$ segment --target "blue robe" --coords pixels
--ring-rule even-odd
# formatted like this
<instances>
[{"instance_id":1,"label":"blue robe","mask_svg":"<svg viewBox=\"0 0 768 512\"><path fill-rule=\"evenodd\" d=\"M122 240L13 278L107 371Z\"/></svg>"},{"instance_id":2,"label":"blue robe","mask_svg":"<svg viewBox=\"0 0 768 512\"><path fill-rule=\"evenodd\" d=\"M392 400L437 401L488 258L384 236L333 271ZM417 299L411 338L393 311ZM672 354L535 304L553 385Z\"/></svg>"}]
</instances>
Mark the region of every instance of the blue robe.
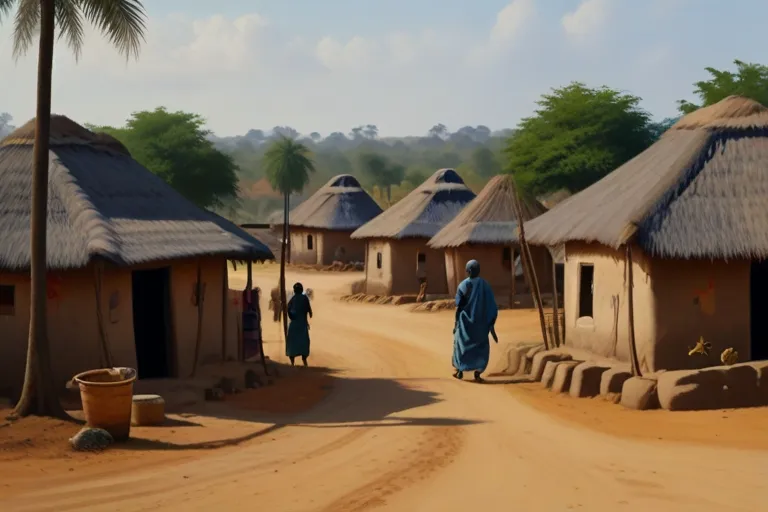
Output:
<instances>
[{"instance_id":1,"label":"blue robe","mask_svg":"<svg viewBox=\"0 0 768 512\"><path fill-rule=\"evenodd\" d=\"M460 371L477 371L482 373L488 366L490 349L489 336L497 318L498 309L491 286L483 279L479 277L465 279L459 284L456 297L456 305L457 309L454 336L453 367Z\"/></svg>"},{"instance_id":2,"label":"blue robe","mask_svg":"<svg viewBox=\"0 0 768 512\"><path fill-rule=\"evenodd\" d=\"M292 297L287 306L287 311L290 322L288 329L288 336L286 342L286 357L308 357L310 352L310 345L308 317L312 317L312 311L309 299L306 295L300 294Z\"/></svg>"}]
</instances>

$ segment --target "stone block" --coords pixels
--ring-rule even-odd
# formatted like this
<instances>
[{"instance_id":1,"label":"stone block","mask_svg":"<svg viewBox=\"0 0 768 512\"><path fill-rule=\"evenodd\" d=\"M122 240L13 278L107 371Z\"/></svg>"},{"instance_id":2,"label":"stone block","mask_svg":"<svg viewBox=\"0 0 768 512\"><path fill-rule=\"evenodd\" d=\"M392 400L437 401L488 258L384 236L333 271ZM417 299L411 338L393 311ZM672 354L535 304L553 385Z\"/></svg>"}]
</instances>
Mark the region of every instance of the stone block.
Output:
<instances>
[{"instance_id":1,"label":"stone block","mask_svg":"<svg viewBox=\"0 0 768 512\"><path fill-rule=\"evenodd\" d=\"M600 394L601 379L604 372L608 370L609 366L603 366L593 363L585 362L575 367L572 376L570 390L570 395L576 398L581 398L594 397Z\"/></svg>"},{"instance_id":2,"label":"stone block","mask_svg":"<svg viewBox=\"0 0 768 512\"><path fill-rule=\"evenodd\" d=\"M569 391L571 385L572 375L575 367L582 363L580 361L563 361L557 364L551 388L552 391L558 393L564 393Z\"/></svg>"},{"instance_id":3,"label":"stone block","mask_svg":"<svg viewBox=\"0 0 768 512\"><path fill-rule=\"evenodd\" d=\"M632 373L621 368L610 368L602 374L600 385L600 396L606 397L610 395L619 394L622 392L622 388L626 380L632 377Z\"/></svg>"},{"instance_id":4,"label":"stone block","mask_svg":"<svg viewBox=\"0 0 768 512\"><path fill-rule=\"evenodd\" d=\"M668 371L658 377L658 392L661 408L677 411L688 410L700 410L734 408L760 405L761 400L758 369L748 364L712 367L699 370Z\"/></svg>"},{"instance_id":5,"label":"stone block","mask_svg":"<svg viewBox=\"0 0 768 512\"><path fill-rule=\"evenodd\" d=\"M622 387L620 402L622 406L632 409L641 410L659 409L659 401L657 391L657 382L655 379L640 377L631 377L625 381Z\"/></svg>"},{"instance_id":6,"label":"stone block","mask_svg":"<svg viewBox=\"0 0 768 512\"><path fill-rule=\"evenodd\" d=\"M561 352L555 349L556 350L549 350L537 352L532 359L531 372L531 376L534 381L540 381L542 377L546 363L552 361L560 361L573 359L570 355Z\"/></svg>"},{"instance_id":7,"label":"stone block","mask_svg":"<svg viewBox=\"0 0 768 512\"><path fill-rule=\"evenodd\" d=\"M558 360L552 360L546 362L542 375L541 380L542 385L546 388L550 388L554 380L556 370L557 366L562 362Z\"/></svg>"}]
</instances>

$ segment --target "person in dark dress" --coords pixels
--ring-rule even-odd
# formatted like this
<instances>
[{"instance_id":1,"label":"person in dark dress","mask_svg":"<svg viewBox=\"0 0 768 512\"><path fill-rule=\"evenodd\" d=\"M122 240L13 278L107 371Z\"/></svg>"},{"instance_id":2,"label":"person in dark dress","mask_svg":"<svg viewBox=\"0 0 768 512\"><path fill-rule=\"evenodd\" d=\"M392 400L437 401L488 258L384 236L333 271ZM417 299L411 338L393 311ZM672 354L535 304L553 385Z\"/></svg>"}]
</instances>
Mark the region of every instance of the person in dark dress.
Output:
<instances>
[{"instance_id":1,"label":"person in dark dress","mask_svg":"<svg viewBox=\"0 0 768 512\"><path fill-rule=\"evenodd\" d=\"M307 319L312 318L313 313L311 307L309 298L303 292L303 286L300 282L293 285L294 294L287 304L287 312L289 320L288 334L286 342L286 355L290 360L292 366L296 357L301 357L304 366L308 365L307 359L310 353L309 323Z\"/></svg>"}]
</instances>

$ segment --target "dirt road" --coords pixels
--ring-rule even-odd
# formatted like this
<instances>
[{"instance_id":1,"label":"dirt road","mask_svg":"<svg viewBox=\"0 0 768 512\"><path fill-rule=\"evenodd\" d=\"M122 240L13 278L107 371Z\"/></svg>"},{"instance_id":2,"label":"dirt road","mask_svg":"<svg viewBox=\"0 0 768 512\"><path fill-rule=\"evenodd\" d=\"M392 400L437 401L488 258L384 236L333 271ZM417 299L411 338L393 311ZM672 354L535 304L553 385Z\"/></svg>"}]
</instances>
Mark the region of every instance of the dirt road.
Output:
<instances>
[{"instance_id":1,"label":"dirt road","mask_svg":"<svg viewBox=\"0 0 768 512\"><path fill-rule=\"evenodd\" d=\"M269 434L239 448L218 450L200 460L179 463L158 471L150 468L107 478L75 482L48 475L37 491L0 504L0 509L15 512L85 510L133 511L140 510L209 510L332 511L384 510L399 511L519 510L560 512L575 509L590 511L754 511L763 509L768 492L768 457L766 453L624 440L560 423L517 400L501 386L459 382L450 378L450 314L408 314L395 307L337 303L330 298L343 278L332 274L300 277L314 292L315 319L310 323L313 346L312 364L338 369L336 389L326 401ZM257 283L269 291L275 276L257 273ZM276 324L264 324L268 338L278 333ZM278 355L282 345L276 341L268 349Z\"/></svg>"}]
</instances>

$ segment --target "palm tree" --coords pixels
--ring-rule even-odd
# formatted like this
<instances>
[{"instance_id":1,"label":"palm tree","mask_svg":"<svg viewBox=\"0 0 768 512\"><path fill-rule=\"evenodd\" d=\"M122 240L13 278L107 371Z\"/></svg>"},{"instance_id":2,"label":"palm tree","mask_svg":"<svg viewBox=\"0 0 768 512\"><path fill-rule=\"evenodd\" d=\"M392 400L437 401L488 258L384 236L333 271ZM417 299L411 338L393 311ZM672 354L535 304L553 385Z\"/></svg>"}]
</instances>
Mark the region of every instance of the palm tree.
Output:
<instances>
[{"instance_id":1,"label":"palm tree","mask_svg":"<svg viewBox=\"0 0 768 512\"><path fill-rule=\"evenodd\" d=\"M35 36L39 34L37 101L35 135L33 154L31 223L31 266L30 327L24 384L21 397L15 409L16 416L39 415L67 417L59 401L51 376L47 329L46 294L46 245L48 176L52 75L55 30L57 25L61 36L65 38L70 48L78 58L83 46L85 20L95 24L126 58L137 57L144 35L146 15L140 0L0 0L0 22L17 6L14 22L13 53L16 59L27 53L33 44Z\"/></svg>"},{"instance_id":2,"label":"palm tree","mask_svg":"<svg viewBox=\"0 0 768 512\"><path fill-rule=\"evenodd\" d=\"M316 170L310 157L311 153L307 146L293 139L281 135L278 140L272 143L265 153L266 176L273 189L284 195L284 202L283 234L281 248L280 288L284 334L286 341L288 326L285 281L285 272L286 254L289 235L289 198L292 193L302 191L309 181L309 174Z\"/></svg>"}]
</instances>

